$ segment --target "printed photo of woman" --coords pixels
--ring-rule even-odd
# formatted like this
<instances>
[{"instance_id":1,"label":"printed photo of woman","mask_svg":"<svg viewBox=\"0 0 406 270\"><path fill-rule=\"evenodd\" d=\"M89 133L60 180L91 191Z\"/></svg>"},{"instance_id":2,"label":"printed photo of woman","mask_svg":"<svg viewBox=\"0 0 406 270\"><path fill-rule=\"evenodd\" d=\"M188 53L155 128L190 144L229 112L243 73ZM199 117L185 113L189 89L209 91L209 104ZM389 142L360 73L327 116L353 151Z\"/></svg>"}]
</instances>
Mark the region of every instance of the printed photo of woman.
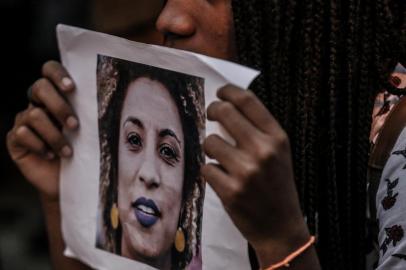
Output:
<instances>
[{"instance_id":1,"label":"printed photo of woman","mask_svg":"<svg viewBox=\"0 0 406 270\"><path fill-rule=\"evenodd\" d=\"M99 132L101 156L100 165L100 185L96 247L132 259L159 269L201 269L201 228L203 211L204 183L200 173L200 168L204 161L201 145L205 132L204 80L194 76L105 56L99 55L97 69Z\"/></svg>"}]
</instances>

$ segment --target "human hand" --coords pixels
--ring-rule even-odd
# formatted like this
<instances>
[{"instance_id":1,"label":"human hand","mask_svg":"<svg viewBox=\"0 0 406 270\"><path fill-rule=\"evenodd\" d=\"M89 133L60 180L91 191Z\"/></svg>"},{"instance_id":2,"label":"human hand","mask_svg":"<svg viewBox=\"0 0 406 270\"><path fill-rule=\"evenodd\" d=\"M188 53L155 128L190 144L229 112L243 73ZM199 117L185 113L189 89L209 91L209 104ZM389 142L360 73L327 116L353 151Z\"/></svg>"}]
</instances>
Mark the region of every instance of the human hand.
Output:
<instances>
[{"instance_id":1,"label":"human hand","mask_svg":"<svg viewBox=\"0 0 406 270\"><path fill-rule=\"evenodd\" d=\"M376 140L386 120L394 106L398 103L399 97L386 91L383 91L378 94L375 99L375 102L372 114L372 120L369 140L374 144L376 143ZM395 72L390 75L389 83L395 88L402 89L406 87L406 73Z\"/></svg>"},{"instance_id":2,"label":"human hand","mask_svg":"<svg viewBox=\"0 0 406 270\"><path fill-rule=\"evenodd\" d=\"M206 154L219 162L220 166L213 164L208 164L202 167L202 174L221 199L226 210L235 224L246 238L253 246L256 251L262 266L267 266L283 258L308 241L309 233L301 212L294 180L290 147L287 135L274 118L252 92L228 85L220 89L217 94L221 101L213 102L207 110L207 116L209 120L218 121L236 141L236 146L232 145L217 135L211 135L206 138L203 147Z\"/></svg>"},{"instance_id":3,"label":"human hand","mask_svg":"<svg viewBox=\"0 0 406 270\"><path fill-rule=\"evenodd\" d=\"M14 126L7 135L7 146L10 156L26 179L37 188L43 197L56 201L58 200L59 192L59 181L60 157L69 157L73 154L72 149L67 140L62 133L63 127L73 130L77 129L79 124L71 106L67 101L66 96L74 91L74 83L67 72L60 63L53 61L49 61L43 65L42 72L43 77L35 82L31 87L32 101L35 105L29 103L28 108L16 115Z\"/></svg>"}]
</instances>

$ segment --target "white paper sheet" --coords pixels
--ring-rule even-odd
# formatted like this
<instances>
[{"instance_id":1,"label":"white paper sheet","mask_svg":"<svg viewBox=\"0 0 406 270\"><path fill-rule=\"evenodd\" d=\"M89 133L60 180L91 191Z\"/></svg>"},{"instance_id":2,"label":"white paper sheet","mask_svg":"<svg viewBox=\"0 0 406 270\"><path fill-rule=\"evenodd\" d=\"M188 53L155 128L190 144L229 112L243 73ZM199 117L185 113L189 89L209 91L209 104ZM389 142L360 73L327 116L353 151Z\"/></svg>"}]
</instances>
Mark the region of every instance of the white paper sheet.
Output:
<instances>
[{"instance_id":1,"label":"white paper sheet","mask_svg":"<svg viewBox=\"0 0 406 270\"><path fill-rule=\"evenodd\" d=\"M216 99L216 89L230 82L245 89L258 74L257 71L232 63L188 52L157 46L143 44L108 35L63 25L58 25L57 30L58 39L62 62L69 72L75 82L77 90L71 97L71 102L80 120L80 131L73 133L68 133L74 150L74 158L63 160L61 174L61 203L63 236L68 247L65 254L79 259L97 269L114 269L118 270L137 269L152 269L148 266L95 248L96 235L100 169L99 168L100 152L98 132L98 121L96 75L97 55L104 55L184 73L204 78L205 82L205 103L206 107ZM219 199L212 189L207 185L204 203L202 233L202 253L203 269L211 270L250 269L248 255L247 243L227 215ZM206 122L206 134L216 133L221 134L220 128L216 123Z\"/></svg>"}]
</instances>

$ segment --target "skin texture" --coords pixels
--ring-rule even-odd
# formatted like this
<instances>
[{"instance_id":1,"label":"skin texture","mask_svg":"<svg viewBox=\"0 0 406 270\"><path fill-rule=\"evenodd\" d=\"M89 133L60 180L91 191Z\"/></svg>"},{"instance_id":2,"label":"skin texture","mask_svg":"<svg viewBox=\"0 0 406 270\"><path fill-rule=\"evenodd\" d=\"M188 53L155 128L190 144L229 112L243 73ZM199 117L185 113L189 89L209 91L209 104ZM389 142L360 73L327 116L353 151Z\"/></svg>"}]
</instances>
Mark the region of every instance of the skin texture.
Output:
<instances>
[{"instance_id":1,"label":"skin texture","mask_svg":"<svg viewBox=\"0 0 406 270\"><path fill-rule=\"evenodd\" d=\"M218 121L238 143L234 147L215 134L210 136L204 141L204 150L208 156L219 161L220 165L208 164L202 167L202 175L218 194L231 218L243 234L254 247L263 268L278 262L305 243L310 237L301 213L294 183L289 141L286 134L257 97L251 92L230 85L218 90L219 101L212 103L209 107L207 113L209 120ZM168 0L165 5L156 23L157 29L164 35L164 44L171 47L188 50L208 55L231 60L235 58L235 48L233 32L231 0ZM70 156L72 152L61 150L69 144L65 139L58 128L40 130L38 123L50 123L49 116L43 109L30 107L17 118L15 126L9 135L8 144L10 154L28 180L36 186L40 192L53 199L53 203L58 203L58 191L59 157L64 153ZM44 104L61 125L74 129L78 127L73 121L68 121L74 114L73 110L58 93L57 88L63 95L67 95L74 90L73 82L70 86L61 84L68 75L62 66L55 62L49 62L44 67L43 74L44 78L35 83L33 91L35 101ZM313 246L291 264L290 269L320 269ZM50 232L50 238L55 237L58 231ZM50 219L60 218L55 214ZM37 172L32 174L34 167Z\"/></svg>"},{"instance_id":2,"label":"skin texture","mask_svg":"<svg viewBox=\"0 0 406 270\"><path fill-rule=\"evenodd\" d=\"M156 24L157 30L164 34L164 45L170 47L191 51L219 58L231 60L235 58L236 54L234 39L233 19L232 15L231 0L214 0L210 1L204 0L168 0L157 20Z\"/></svg>"},{"instance_id":3,"label":"skin texture","mask_svg":"<svg viewBox=\"0 0 406 270\"><path fill-rule=\"evenodd\" d=\"M120 220L123 229L122 240L122 255L134 259L148 263L159 269L170 269L171 263L171 249L177 228L182 197L184 166L183 151L184 153L183 134L179 113L168 91L161 83L145 78L140 78L129 85L122 111L120 123L118 189L118 204ZM146 228L137 220L132 203L141 197L153 200L160 211L160 215L157 222L150 227ZM163 132L170 130L176 137L169 135L163 135Z\"/></svg>"}]
</instances>

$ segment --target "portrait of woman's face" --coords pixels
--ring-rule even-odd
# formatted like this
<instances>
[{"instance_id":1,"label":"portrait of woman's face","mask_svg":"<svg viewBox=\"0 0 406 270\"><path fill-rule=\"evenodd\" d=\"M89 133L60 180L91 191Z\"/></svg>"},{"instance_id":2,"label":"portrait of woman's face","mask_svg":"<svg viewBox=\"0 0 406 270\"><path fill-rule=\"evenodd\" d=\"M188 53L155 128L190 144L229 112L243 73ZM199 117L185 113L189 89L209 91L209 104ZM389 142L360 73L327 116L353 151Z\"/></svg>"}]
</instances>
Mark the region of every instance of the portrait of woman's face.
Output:
<instances>
[{"instance_id":1,"label":"portrait of woman's face","mask_svg":"<svg viewBox=\"0 0 406 270\"><path fill-rule=\"evenodd\" d=\"M146 262L155 261L154 264L165 265L165 261L170 260L171 250L178 224L181 205L184 173L184 137L178 110L169 92L163 84L145 77L141 77L132 82L128 87L121 113L118 152L118 205L122 234L121 251L123 256Z\"/></svg>"},{"instance_id":2,"label":"portrait of woman's face","mask_svg":"<svg viewBox=\"0 0 406 270\"><path fill-rule=\"evenodd\" d=\"M96 247L114 254L160 269L172 270L193 269L202 269L201 236L205 183L200 174L200 168L205 161L201 145L205 132L204 79L186 74L106 56L99 55L97 66L97 90L99 123L100 161L100 174L99 197L97 220Z\"/></svg>"}]
</instances>

